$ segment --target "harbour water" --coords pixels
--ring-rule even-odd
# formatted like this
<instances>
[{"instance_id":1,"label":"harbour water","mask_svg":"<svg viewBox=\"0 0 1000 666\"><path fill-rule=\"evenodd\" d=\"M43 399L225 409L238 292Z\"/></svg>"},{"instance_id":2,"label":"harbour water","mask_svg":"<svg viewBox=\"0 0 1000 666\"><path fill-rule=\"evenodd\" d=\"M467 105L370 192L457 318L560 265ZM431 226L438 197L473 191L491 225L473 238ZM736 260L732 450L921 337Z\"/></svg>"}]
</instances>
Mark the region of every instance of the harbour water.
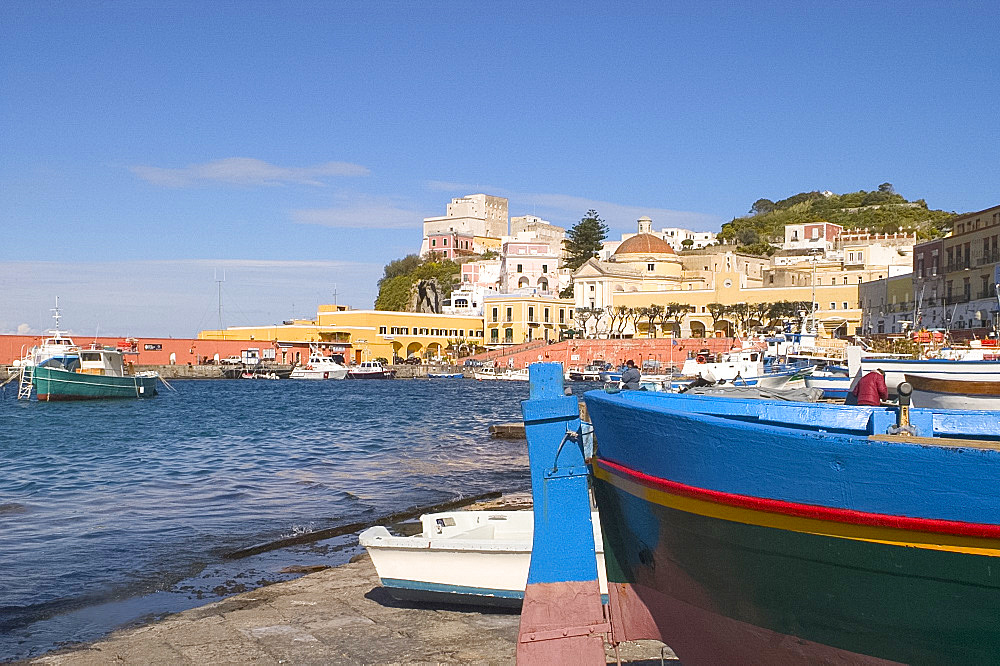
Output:
<instances>
[{"instance_id":1,"label":"harbour water","mask_svg":"<svg viewBox=\"0 0 1000 666\"><path fill-rule=\"evenodd\" d=\"M330 381L173 381L176 391L162 390L156 399L78 403L17 402L15 390L0 396L0 634L0 660L26 658L69 643L93 640L117 627L155 618L293 575L280 572L289 565L341 564L358 551L354 534L232 561L223 556L251 545L486 492L522 490L530 485L524 441L490 440L489 424L520 419L520 401L527 397L527 383L460 380Z\"/></svg>"}]
</instances>

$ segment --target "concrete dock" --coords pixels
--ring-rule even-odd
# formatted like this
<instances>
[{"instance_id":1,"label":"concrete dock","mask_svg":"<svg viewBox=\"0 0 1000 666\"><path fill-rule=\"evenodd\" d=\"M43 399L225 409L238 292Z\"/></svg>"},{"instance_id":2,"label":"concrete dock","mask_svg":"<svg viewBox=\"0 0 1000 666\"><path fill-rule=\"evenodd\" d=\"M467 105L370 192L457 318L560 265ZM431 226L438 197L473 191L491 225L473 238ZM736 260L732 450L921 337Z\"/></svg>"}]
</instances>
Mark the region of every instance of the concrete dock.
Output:
<instances>
[{"instance_id":1,"label":"concrete dock","mask_svg":"<svg viewBox=\"0 0 1000 666\"><path fill-rule=\"evenodd\" d=\"M97 642L56 651L21 663L84 666L111 664L257 664L514 663L520 617L518 611L399 602L382 589L370 558L364 552L346 564L311 573L290 581L276 583L169 616L152 624L117 631ZM623 663L659 664L662 657L675 660L673 653L656 640L620 644L617 655ZM479 510L529 510L532 504L530 492L522 491L472 503L467 508ZM615 650L609 646L606 651L609 664L616 662Z\"/></svg>"},{"instance_id":2,"label":"concrete dock","mask_svg":"<svg viewBox=\"0 0 1000 666\"><path fill-rule=\"evenodd\" d=\"M77 666L105 664L211 664L464 663L514 663L519 619L517 612L434 606L394 601L380 586L370 558L365 554L346 564L230 597L212 604L182 612L146 626L119 631L96 643L47 654L26 663ZM626 663L660 663L662 644L653 640L619 645L618 656ZM609 646L606 651L608 663L616 663L615 650ZM666 649L663 656L674 660L673 653Z\"/></svg>"}]
</instances>

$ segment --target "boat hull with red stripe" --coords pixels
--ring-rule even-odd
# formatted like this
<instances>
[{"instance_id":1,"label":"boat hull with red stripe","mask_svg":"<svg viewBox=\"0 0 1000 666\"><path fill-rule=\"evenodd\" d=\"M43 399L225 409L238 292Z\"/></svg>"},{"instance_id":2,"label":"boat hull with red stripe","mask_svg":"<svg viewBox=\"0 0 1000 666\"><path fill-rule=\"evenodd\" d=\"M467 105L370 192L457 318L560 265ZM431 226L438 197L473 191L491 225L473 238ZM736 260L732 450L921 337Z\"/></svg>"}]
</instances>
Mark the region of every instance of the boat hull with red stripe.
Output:
<instances>
[{"instance_id":1,"label":"boat hull with red stripe","mask_svg":"<svg viewBox=\"0 0 1000 666\"><path fill-rule=\"evenodd\" d=\"M672 647L683 663L997 663L1000 658L1000 430L997 414L911 411L921 437L884 435L896 414L883 408L848 407L626 392L614 395L594 391L585 395L598 447L592 466L595 498L603 521L613 636L617 640L660 639Z\"/></svg>"}]
</instances>

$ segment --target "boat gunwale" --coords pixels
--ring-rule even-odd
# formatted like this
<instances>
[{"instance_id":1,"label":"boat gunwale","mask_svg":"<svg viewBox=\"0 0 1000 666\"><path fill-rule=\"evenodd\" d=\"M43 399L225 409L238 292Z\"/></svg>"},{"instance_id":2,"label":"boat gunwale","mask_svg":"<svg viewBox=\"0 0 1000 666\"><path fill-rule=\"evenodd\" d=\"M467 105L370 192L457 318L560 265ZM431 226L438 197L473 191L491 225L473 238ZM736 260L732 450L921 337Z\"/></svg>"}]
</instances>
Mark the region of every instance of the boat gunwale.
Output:
<instances>
[{"instance_id":1,"label":"boat gunwale","mask_svg":"<svg viewBox=\"0 0 1000 666\"><path fill-rule=\"evenodd\" d=\"M585 393L584 397L604 401L616 405L623 405L653 414L664 414L700 419L709 419L722 424L743 424L765 429L773 433L793 431L819 439L828 439L832 436L897 444L906 444L920 446L934 446L951 449L964 446L971 449L1000 451L1000 429L996 432L997 440L949 437L947 432L939 435L935 426L933 437L916 437L908 435L891 435L884 433L874 433L857 428L811 422L783 423L749 413L714 413L696 409L686 410L628 400L624 397L631 393L639 394L643 392L621 392L613 394L595 390ZM769 406L777 410L801 409L834 411L863 409L870 413L894 413L895 407L851 406L728 397L646 392L650 396L667 401L677 400L722 399L735 403ZM925 414L953 417L973 417L999 413L988 410L967 410L910 408L910 416Z\"/></svg>"}]
</instances>

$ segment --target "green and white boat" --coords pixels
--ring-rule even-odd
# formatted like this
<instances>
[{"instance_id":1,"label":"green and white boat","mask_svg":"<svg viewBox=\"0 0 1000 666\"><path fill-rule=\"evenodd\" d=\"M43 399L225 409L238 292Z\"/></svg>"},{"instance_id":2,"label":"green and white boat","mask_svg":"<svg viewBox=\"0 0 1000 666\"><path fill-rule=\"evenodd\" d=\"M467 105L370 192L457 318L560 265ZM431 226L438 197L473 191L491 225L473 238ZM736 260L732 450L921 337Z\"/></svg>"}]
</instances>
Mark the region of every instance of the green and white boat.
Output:
<instances>
[{"instance_id":1,"label":"green and white boat","mask_svg":"<svg viewBox=\"0 0 1000 666\"><path fill-rule=\"evenodd\" d=\"M38 401L50 401L118 398L147 398L157 395L156 384L159 375L155 372L134 372L131 364L125 365L122 351L108 348L92 348L80 350L77 358L66 364L55 362L44 363L25 370L31 371L31 379Z\"/></svg>"}]
</instances>

